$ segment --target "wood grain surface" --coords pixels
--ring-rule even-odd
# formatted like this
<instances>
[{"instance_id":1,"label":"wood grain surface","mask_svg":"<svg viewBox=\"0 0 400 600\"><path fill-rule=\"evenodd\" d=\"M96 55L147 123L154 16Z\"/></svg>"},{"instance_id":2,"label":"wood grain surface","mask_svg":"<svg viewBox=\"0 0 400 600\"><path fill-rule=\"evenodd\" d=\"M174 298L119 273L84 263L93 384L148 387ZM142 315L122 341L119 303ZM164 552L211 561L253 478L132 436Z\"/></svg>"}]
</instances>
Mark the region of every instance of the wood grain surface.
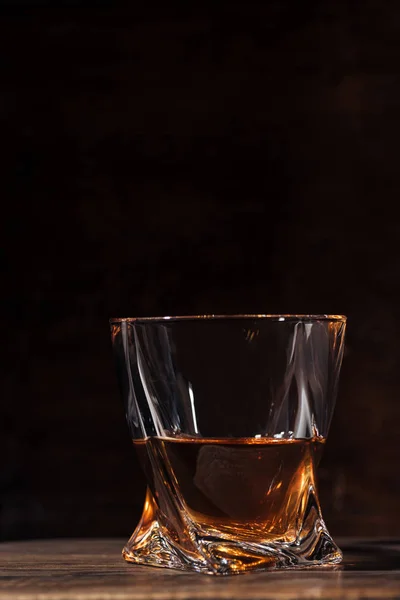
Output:
<instances>
[{"instance_id":1,"label":"wood grain surface","mask_svg":"<svg viewBox=\"0 0 400 600\"><path fill-rule=\"evenodd\" d=\"M215 577L148 567L141 567L125 563L121 557L122 540L52 540L4 543L0 545L0 599L23 600L108 600L177 599L181 600L214 599L249 599L344 598L348 599L369 598L400 598L400 542L391 540L376 541L340 540L345 556L345 561L341 567L316 569L267 572L230 577Z\"/></svg>"}]
</instances>

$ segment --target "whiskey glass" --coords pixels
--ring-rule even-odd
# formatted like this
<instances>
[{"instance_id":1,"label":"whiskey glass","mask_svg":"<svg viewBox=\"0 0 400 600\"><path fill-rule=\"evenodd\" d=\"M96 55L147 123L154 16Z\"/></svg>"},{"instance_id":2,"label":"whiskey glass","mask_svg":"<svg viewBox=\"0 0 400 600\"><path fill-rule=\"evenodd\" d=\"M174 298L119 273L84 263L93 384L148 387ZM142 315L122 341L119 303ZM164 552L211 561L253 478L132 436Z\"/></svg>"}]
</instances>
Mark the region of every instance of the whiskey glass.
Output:
<instances>
[{"instance_id":1,"label":"whiskey glass","mask_svg":"<svg viewBox=\"0 0 400 600\"><path fill-rule=\"evenodd\" d=\"M234 574L259 570L337 564L343 556L330 535L323 520L316 485L316 470L326 441L335 403L344 345L346 317L338 315L201 315L184 317L118 318L110 320L114 357L129 430L148 484L142 517L122 552L128 562L220 575Z\"/></svg>"}]
</instances>

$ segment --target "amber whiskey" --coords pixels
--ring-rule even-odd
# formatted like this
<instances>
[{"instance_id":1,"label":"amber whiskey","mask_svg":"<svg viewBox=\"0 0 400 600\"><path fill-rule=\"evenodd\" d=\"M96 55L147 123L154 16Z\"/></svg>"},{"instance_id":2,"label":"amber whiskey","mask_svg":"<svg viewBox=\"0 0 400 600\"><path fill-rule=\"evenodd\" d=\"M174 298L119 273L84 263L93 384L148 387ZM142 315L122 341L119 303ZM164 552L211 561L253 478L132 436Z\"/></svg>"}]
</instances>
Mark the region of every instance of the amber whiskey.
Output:
<instances>
[{"instance_id":1,"label":"amber whiskey","mask_svg":"<svg viewBox=\"0 0 400 600\"><path fill-rule=\"evenodd\" d=\"M203 530L225 532L259 541L273 540L292 541L296 539L301 525L310 491L317 500L314 471L321 454L324 442L324 438L302 439L249 438L179 438L154 437L134 441L150 487L154 511L165 496L174 498L175 508L184 512L194 525ZM162 509L164 513L169 509L164 506Z\"/></svg>"}]
</instances>

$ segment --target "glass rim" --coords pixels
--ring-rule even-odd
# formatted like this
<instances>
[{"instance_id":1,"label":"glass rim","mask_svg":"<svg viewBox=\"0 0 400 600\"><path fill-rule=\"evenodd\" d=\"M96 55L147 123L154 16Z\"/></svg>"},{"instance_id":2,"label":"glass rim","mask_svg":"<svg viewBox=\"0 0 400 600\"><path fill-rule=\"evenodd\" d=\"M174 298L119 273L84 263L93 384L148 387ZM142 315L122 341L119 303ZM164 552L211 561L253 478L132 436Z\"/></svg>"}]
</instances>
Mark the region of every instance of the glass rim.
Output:
<instances>
[{"instance_id":1,"label":"glass rim","mask_svg":"<svg viewBox=\"0 0 400 600\"><path fill-rule=\"evenodd\" d=\"M238 320L260 320L284 322L287 321L291 322L296 321L302 322L311 321L321 321L340 322L345 323L348 318L344 315L322 314L204 314L200 315L163 316L145 317L132 317L110 318L109 321L111 325L125 322L142 324L161 323L171 321L175 322L196 321L209 321Z\"/></svg>"}]
</instances>

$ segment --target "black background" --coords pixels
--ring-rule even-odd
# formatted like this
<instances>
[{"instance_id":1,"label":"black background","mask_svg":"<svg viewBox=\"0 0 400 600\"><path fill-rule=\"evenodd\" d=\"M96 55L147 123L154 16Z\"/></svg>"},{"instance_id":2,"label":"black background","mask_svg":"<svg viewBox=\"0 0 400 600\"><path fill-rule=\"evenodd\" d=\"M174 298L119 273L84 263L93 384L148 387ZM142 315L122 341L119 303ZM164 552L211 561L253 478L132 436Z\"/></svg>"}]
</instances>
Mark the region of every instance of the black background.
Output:
<instances>
[{"instance_id":1,"label":"black background","mask_svg":"<svg viewBox=\"0 0 400 600\"><path fill-rule=\"evenodd\" d=\"M320 476L323 511L332 534L399 535L399 378L400 224L396 213L399 199L400 10L397 0L240 2L143 3L0 3L2 241L3 298L0 433L0 538L5 539L62 536L129 536L138 520L145 486L129 440L113 368L107 319L112 316L253 312L331 312L348 314L348 340L337 408Z\"/></svg>"}]
</instances>

